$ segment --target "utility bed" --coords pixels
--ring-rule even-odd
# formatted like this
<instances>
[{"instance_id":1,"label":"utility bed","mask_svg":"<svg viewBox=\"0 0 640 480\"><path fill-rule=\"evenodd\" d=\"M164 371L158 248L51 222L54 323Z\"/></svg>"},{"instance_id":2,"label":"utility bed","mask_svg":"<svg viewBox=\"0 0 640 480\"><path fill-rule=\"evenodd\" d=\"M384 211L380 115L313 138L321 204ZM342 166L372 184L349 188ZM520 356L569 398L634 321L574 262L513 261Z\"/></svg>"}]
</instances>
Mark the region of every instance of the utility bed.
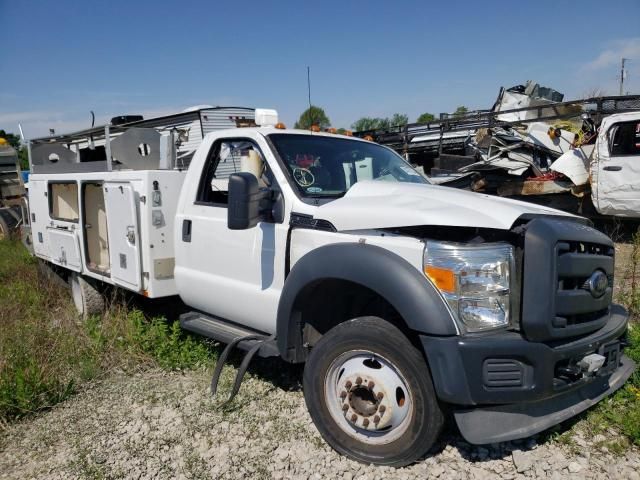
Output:
<instances>
[{"instance_id":1,"label":"utility bed","mask_svg":"<svg viewBox=\"0 0 640 480\"><path fill-rule=\"evenodd\" d=\"M163 117L119 124L112 119L112 124L69 134L31 140L29 144L31 169L29 188L29 214L27 220L31 228L34 252L37 257L77 274L131 290L152 298L177 295L174 277L175 256L174 247L174 225L179 197L189 163L205 134L210 131L254 124L254 109L239 107L197 109Z\"/></svg>"}]
</instances>

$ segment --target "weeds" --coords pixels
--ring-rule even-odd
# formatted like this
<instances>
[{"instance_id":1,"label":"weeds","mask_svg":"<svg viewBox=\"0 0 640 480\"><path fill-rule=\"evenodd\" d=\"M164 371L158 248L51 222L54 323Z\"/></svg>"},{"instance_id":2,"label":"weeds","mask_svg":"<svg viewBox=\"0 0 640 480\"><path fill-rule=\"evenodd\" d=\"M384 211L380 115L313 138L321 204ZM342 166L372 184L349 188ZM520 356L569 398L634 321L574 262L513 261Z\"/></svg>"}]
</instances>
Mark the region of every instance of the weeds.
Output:
<instances>
[{"instance_id":1,"label":"weeds","mask_svg":"<svg viewBox=\"0 0 640 480\"><path fill-rule=\"evenodd\" d=\"M105 374L115 368L130 369L154 364L167 369L191 368L208 364L215 358L215 351L204 342L190 336L180 329L177 322L168 322L162 317L147 319L141 311L115 303L103 317L92 317L83 323L79 322L68 293L61 287L38 275L36 262L17 241L0 240L0 361L0 423L48 408L65 399L83 383Z\"/></svg>"}]
</instances>

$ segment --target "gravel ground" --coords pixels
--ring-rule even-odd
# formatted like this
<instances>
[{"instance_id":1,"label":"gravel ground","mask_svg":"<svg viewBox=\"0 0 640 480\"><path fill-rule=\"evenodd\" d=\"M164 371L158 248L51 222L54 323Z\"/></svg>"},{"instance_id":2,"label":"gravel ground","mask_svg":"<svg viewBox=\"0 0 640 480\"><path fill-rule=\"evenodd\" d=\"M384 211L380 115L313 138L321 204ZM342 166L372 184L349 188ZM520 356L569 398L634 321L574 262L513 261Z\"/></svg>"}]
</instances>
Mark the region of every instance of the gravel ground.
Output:
<instances>
[{"instance_id":1,"label":"gravel ground","mask_svg":"<svg viewBox=\"0 0 640 480\"><path fill-rule=\"evenodd\" d=\"M590 438L580 432L580 422L564 433L480 447L468 445L450 425L433 452L421 462L402 469L363 465L340 456L326 445L311 422L297 380L299 372L273 359L256 369L245 381L235 403L223 407L221 397L212 399L208 392L209 373L202 371L177 372L148 371L135 374L116 374L87 388L80 394L50 411L6 428L0 441L0 479L133 478L137 479L168 478L333 478L337 479L416 478L463 479L508 478L620 478L640 480L640 451L634 447L617 456L604 447L609 439L603 435ZM230 389L233 371L227 367L220 389L222 395Z\"/></svg>"},{"instance_id":2,"label":"gravel ground","mask_svg":"<svg viewBox=\"0 0 640 480\"><path fill-rule=\"evenodd\" d=\"M333 478L337 479L418 478L458 479L583 478L640 480L640 449L632 447L618 454L619 437L612 431L593 436L587 433L584 421L558 427L555 432L519 441L473 447L462 439L454 426L449 425L436 446L423 461L402 469L363 465L340 456L327 446L316 430L306 410L300 386L301 370L276 360L256 360L253 364L236 400L225 407L220 397L212 398L208 392L211 371L191 371L172 373L154 370L134 374L119 372L83 388L81 393L49 411L8 426L0 426L0 479L133 478L137 479L194 478ZM617 247L617 294L626 282L625 272L631 247L620 243ZM221 396L229 392L235 370L226 366L219 389Z\"/></svg>"}]
</instances>

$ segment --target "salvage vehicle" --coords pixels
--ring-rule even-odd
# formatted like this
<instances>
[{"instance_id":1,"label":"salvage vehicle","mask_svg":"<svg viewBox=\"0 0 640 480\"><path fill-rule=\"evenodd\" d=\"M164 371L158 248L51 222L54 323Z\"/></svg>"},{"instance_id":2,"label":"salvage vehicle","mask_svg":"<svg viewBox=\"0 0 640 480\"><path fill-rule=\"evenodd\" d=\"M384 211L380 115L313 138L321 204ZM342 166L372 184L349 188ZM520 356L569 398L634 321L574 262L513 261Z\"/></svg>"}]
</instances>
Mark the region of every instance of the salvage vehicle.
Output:
<instances>
[{"instance_id":1,"label":"salvage vehicle","mask_svg":"<svg viewBox=\"0 0 640 480\"><path fill-rule=\"evenodd\" d=\"M31 141L30 217L36 256L69 279L77 309L84 315L100 312L102 286L112 285L152 298L178 295L190 309L179 320L184 329L228 344L218 360L211 385L215 393L224 362L233 348L246 350L230 395L235 395L251 358L275 356L292 363L305 362L303 382L307 410L324 439L337 451L361 462L397 466L410 464L425 455L438 439L446 415L452 414L465 440L479 445L530 436L573 416L620 388L635 368L624 352L628 315L622 307L613 303L614 245L608 237L590 227L586 219L541 206L433 185L390 148L354 137L284 128L273 109L250 112L256 126L212 131L201 140L186 169L176 159L176 132L122 125ZM82 162L80 152L89 142L101 142L103 155Z\"/></svg>"},{"instance_id":2,"label":"salvage vehicle","mask_svg":"<svg viewBox=\"0 0 640 480\"><path fill-rule=\"evenodd\" d=\"M16 150L11 146L5 138L0 138L0 239L9 236L20 228L23 216L23 209L26 205L25 194L25 188L22 179L18 157Z\"/></svg>"},{"instance_id":3,"label":"salvage vehicle","mask_svg":"<svg viewBox=\"0 0 640 480\"><path fill-rule=\"evenodd\" d=\"M598 97L563 102L563 94L530 81L523 85L501 89L492 108L455 117L444 115L439 121L395 127L386 130L355 132L356 136L370 139L394 149L422 171L433 183L527 201L596 219L609 218L640 218L640 205L632 199L640 196L639 182L629 164L625 169L626 175L611 173L616 165L598 173L597 166L603 164L599 159L611 155L605 152L611 142L626 142L627 158L634 155L635 138L633 119L640 117L640 95ZM618 133L615 139L607 136L614 128ZM628 122L624 128L616 126L618 122ZM626 193L615 191L620 186ZM617 181L624 179L624 186Z\"/></svg>"}]
</instances>

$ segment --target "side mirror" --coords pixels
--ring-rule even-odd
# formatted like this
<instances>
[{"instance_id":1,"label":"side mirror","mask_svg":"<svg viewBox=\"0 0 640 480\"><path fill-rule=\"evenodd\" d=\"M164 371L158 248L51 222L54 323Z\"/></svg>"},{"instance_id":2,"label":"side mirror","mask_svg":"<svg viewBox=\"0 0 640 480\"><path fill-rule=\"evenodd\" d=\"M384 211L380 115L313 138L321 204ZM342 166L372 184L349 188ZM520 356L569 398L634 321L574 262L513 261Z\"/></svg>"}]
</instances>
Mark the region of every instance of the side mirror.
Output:
<instances>
[{"instance_id":1,"label":"side mirror","mask_svg":"<svg viewBox=\"0 0 640 480\"><path fill-rule=\"evenodd\" d=\"M243 230L255 227L261 221L263 216L260 207L261 200L270 192L259 189L258 180L253 174L245 172L241 172L229 175L228 194L228 228L232 230Z\"/></svg>"}]
</instances>

